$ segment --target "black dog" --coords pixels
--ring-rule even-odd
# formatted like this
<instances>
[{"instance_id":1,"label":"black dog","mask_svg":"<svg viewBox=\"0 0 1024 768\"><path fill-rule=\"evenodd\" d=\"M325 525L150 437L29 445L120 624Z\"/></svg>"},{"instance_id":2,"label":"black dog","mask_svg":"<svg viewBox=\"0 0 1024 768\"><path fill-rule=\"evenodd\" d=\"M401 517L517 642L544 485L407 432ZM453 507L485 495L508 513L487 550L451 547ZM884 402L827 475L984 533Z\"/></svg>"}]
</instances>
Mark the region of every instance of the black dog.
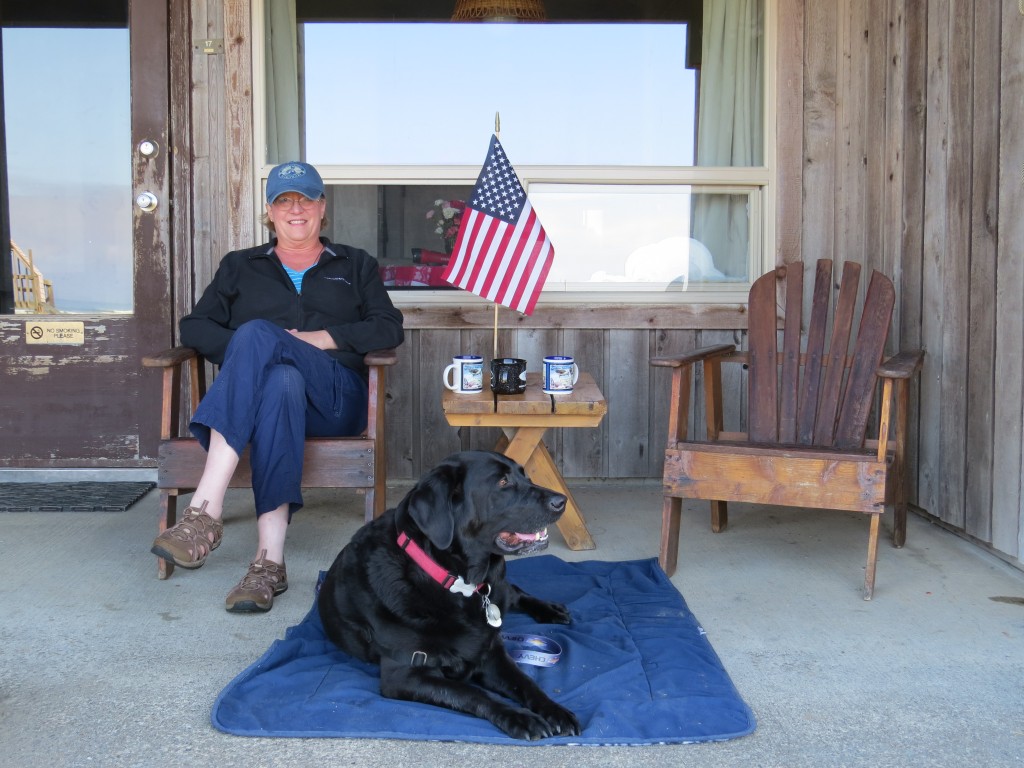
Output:
<instances>
[{"instance_id":1,"label":"black dog","mask_svg":"<svg viewBox=\"0 0 1024 768\"><path fill-rule=\"evenodd\" d=\"M501 616L512 609L524 612L540 623L570 623L567 608L532 597L507 581L504 554L530 552L546 545L546 527L557 521L565 509L566 497L531 483L519 465L496 452L455 453L423 477L397 506L361 528L332 564L318 596L318 610L328 637L350 655L381 666L381 695L437 705L487 719L512 737L527 739L579 734L579 723L572 713L550 699L509 657L500 635ZM516 701L519 707L488 692Z\"/></svg>"}]
</instances>

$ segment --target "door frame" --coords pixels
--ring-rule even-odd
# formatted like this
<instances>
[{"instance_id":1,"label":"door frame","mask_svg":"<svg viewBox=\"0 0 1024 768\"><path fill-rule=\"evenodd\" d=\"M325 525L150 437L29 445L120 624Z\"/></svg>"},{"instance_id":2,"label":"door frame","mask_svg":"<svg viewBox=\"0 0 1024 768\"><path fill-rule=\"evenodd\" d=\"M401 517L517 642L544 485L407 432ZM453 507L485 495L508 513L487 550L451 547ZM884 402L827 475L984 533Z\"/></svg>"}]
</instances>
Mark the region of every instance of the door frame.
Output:
<instances>
[{"instance_id":1,"label":"door frame","mask_svg":"<svg viewBox=\"0 0 1024 768\"><path fill-rule=\"evenodd\" d=\"M159 203L151 213L132 205L133 310L131 314L0 315L0 367L3 371L8 397L0 406L9 440L0 452L0 466L5 469L72 468L154 468L159 434L160 376L141 367L141 357L171 345L174 339L172 298L173 232L186 226L188 212L172 204L172 177L179 152L171 132L171 5L185 16L175 20L177 36L187 32L188 6L175 0L128 0L131 138L131 193L134 200L144 190L155 195ZM43 347L26 343L27 321L56 321L82 323L85 338L80 345ZM143 138L156 144L157 152L147 157L138 150ZM181 90L182 63L179 56L173 86Z\"/></svg>"}]
</instances>

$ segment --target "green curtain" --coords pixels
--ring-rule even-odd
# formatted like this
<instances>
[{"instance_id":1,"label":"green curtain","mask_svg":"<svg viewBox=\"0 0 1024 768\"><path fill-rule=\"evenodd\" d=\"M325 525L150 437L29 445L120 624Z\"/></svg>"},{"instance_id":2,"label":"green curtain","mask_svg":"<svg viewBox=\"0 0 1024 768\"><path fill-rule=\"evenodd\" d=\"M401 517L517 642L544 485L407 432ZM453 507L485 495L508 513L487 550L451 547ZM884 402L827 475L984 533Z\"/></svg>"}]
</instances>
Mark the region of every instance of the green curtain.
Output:
<instances>
[{"instance_id":1,"label":"green curtain","mask_svg":"<svg viewBox=\"0 0 1024 768\"><path fill-rule=\"evenodd\" d=\"M301 158L301 151L297 32L295 0L267 0L265 7L265 56L267 107L267 132L266 162L273 164Z\"/></svg>"},{"instance_id":2,"label":"green curtain","mask_svg":"<svg viewBox=\"0 0 1024 768\"><path fill-rule=\"evenodd\" d=\"M764 75L763 0L705 0L697 139L697 165L705 167L747 167L764 165L763 90ZM750 233L746 197L703 194L695 198L693 216L693 236L710 250L716 267L732 277L755 277L746 274Z\"/></svg>"}]
</instances>

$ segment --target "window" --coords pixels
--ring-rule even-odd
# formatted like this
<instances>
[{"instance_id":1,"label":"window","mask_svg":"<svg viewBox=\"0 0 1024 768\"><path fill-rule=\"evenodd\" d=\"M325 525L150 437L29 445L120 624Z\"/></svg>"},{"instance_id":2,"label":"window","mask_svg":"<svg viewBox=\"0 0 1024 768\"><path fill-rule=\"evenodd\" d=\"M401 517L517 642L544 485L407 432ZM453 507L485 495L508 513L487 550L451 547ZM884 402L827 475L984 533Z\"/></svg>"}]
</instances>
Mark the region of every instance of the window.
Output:
<instances>
[{"instance_id":1,"label":"window","mask_svg":"<svg viewBox=\"0 0 1024 768\"><path fill-rule=\"evenodd\" d=\"M438 200L465 200L473 187L499 113L502 142L554 245L555 258L542 301L666 301L743 301L751 281L770 267L768 215L770 173L766 159L764 5L772 0L707 0L672 4L671 19L658 16L665 4L635 4L645 19L552 19L556 3L548 3L549 23L453 23L441 20L450 8L438 9L433 19L378 21L325 18L323 5L299 1L294 19L273 3L267 4L261 66L266 73L264 125L256 128L266 147L264 174L276 163L297 156L317 165L329 186L331 238L363 247L378 257L392 286L418 289L415 301L453 299L440 277L446 256L444 240L427 214Z\"/></svg>"},{"instance_id":2,"label":"window","mask_svg":"<svg viewBox=\"0 0 1024 768\"><path fill-rule=\"evenodd\" d=\"M83 9L62 9L40 18L5 18L2 33L3 64L3 112L6 137L7 211L10 241L10 261L0 273L5 281L2 311L35 314L74 313L130 313L133 303L132 213L131 200L129 39L126 4L106 3ZM14 285L12 301L7 299L10 285Z\"/></svg>"},{"instance_id":3,"label":"window","mask_svg":"<svg viewBox=\"0 0 1024 768\"><path fill-rule=\"evenodd\" d=\"M685 185L598 184L533 184L530 199L546 227L553 227L586 260L555 259L544 289L551 291L621 291L621 287L641 285L662 291L685 291L746 281L754 251L748 227L750 205L757 199L752 190L736 190ZM726 210L741 210L733 237L719 237L716 227L708 225L708 211L715 211L720 201Z\"/></svg>"}]
</instances>

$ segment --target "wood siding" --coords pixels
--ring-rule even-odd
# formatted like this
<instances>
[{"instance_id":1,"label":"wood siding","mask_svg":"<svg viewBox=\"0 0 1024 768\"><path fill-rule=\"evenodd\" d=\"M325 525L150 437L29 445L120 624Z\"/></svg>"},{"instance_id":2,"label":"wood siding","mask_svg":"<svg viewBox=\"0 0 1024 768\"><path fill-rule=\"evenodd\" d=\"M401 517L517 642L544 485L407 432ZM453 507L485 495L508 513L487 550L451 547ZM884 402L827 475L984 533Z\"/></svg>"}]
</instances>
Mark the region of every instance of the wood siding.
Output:
<instances>
[{"instance_id":1,"label":"wood siding","mask_svg":"<svg viewBox=\"0 0 1024 768\"><path fill-rule=\"evenodd\" d=\"M913 394L910 439L911 497L924 511L1019 563L1024 549L1024 449L1024 165L1024 15L1017 0L778 0L776 261L853 260L888 274L898 287L891 352L923 346L927 353L921 382ZM545 353L570 353L593 375L609 401L609 414L599 428L550 435L551 452L567 477L659 478L666 425L668 377L648 366L648 357L721 341L745 345L745 315L740 307L671 307L541 308L529 319L503 310L498 351L528 358L534 370ZM222 38L223 54L193 53L187 126L178 128L186 179L192 226L179 229L192 257L179 255L177 313L208 280L222 253L260 236L252 218L252 83L248 0L191 0L181 39ZM441 371L455 352L491 353L491 316L486 307L469 302L465 306L407 310L408 340L389 379L389 470L393 479L412 479L453 449L490 446L496 436L483 430L457 432L445 424L440 407ZM727 397L745 398L741 371L725 382Z\"/></svg>"}]
</instances>

